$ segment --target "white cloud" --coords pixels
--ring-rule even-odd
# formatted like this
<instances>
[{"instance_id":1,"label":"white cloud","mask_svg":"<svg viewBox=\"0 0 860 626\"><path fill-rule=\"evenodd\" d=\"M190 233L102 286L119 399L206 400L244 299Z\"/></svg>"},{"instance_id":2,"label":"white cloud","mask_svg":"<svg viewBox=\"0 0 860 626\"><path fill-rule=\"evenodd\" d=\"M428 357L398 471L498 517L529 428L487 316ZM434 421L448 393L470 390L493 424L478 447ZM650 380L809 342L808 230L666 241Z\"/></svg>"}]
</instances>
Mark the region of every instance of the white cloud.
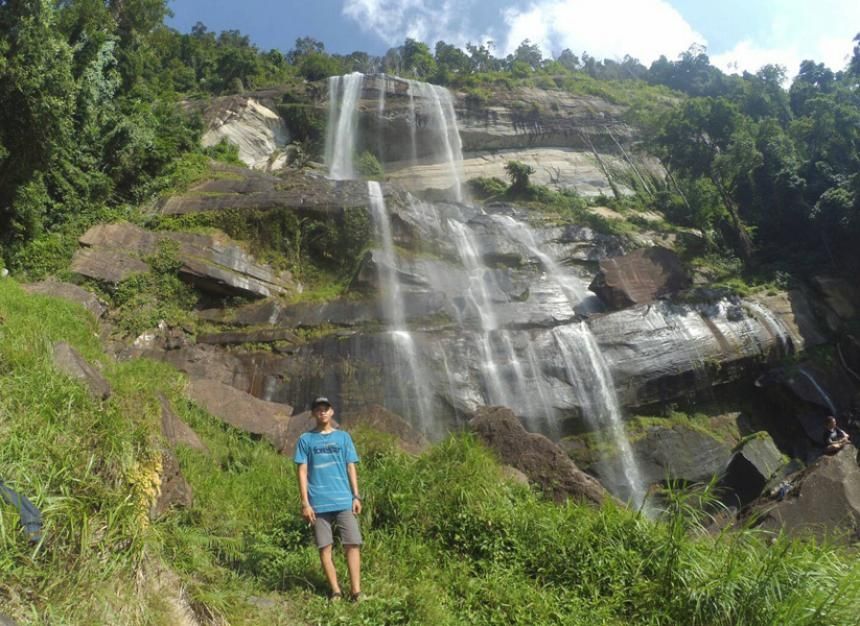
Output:
<instances>
[{"instance_id":1,"label":"white cloud","mask_svg":"<svg viewBox=\"0 0 860 626\"><path fill-rule=\"evenodd\" d=\"M850 58L853 48L852 38L860 29L860 3L855 0L822 0L812 3L807 0L774 0L770 24L762 24L759 29L760 34L753 40L747 38L735 44L731 50L711 55L712 63L725 71L736 72L754 72L767 63L777 63L786 67L789 80L796 74L802 61L808 59L823 63L835 71L844 69Z\"/></svg>"},{"instance_id":2,"label":"white cloud","mask_svg":"<svg viewBox=\"0 0 860 626\"><path fill-rule=\"evenodd\" d=\"M771 47L757 45L749 40L740 41L732 50L711 56L711 63L726 72L740 74L745 71L754 73L766 64L778 64L787 68L787 79L789 80L797 74L801 61L808 59L823 63L831 69L835 71L844 69L852 53L853 43L850 38L822 37L814 41L805 41L800 45L790 45L783 47Z\"/></svg>"},{"instance_id":3,"label":"white cloud","mask_svg":"<svg viewBox=\"0 0 860 626\"><path fill-rule=\"evenodd\" d=\"M766 64L775 64L785 66L789 78L795 74L802 59L798 50L794 48L776 48L760 46L749 40L743 40L730 50L710 57L711 63L725 72L731 74L741 74L745 71L754 73Z\"/></svg>"},{"instance_id":4,"label":"white cloud","mask_svg":"<svg viewBox=\"0 0 860 626\"><path fill-rule=\"evenodd\" d=\"M673 60L693 43L705 44L705 38L693 29L669 3L663 0L604 0L597 2L590 0L538 0L526 10L508 9L504 15L509 29L502 51L510 54L525 38L540 46L545 55L557 54L566 47L578 55L585 50L590 55L599 59L608 58L618 59L628 54L646 65L663 54Z\"/></svg>"},{"instance_id":5,"label":"white cloud","mask_svg":"<svg viewBox=\"0 0 860 626\"><path fill-rule=\"evenodd\" d=\"M461 45L470 39L461 18L473 0L446 0L442 1L436 0L345 0L342 11L344 15L354 20L363 30L373 33L390 46L401 45L406 38L410 38L425 42L432 47L438 39ZM472 36L472 40L479 41Z\"/></svg>"}]
</instances>

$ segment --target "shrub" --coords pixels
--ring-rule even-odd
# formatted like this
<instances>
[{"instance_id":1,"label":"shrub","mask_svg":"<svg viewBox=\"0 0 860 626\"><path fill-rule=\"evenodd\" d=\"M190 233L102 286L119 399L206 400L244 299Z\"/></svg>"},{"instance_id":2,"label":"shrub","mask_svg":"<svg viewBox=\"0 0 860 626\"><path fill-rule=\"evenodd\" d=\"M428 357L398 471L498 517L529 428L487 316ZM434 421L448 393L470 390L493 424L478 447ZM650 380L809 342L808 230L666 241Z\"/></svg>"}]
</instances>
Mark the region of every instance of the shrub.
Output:
<instances>
[{"instance_id":1,"label":"shrub","mask_svg":"<svg viewBox=\"0 0 860 626\"><path fill-rule=\"evenodd\" d=\"M384 170L382 165L376 156L369 151L365 151L358 157L356 165L359 174L366 178L373 180L381 179L384 175Z\"/></svg>"},{"instance_id":2,"label":"shrub","mask_svg":"<svg viewBox=\"0 0 860 626\"><path fill-rule=\"evenodd\" d=\"M472 194L480 199L486 199L503 196L506 192L508 187L504 181L495 177L490 178L486 177L481 177L468 180L469 188Z\"/></svg>"},{"instance_id":3,"label":"shrub","mask_svg":"<svg viewBox=\"0 0 860 626\"><path fill-rule=\"evenodd\" d=\"M525 192L529 187L529 176L535 173L535 169L531 166L521 162L515 161L508 161L505 167L505 170L512 183L510 192L519 193Z\"/></svg>"}]
</instances>

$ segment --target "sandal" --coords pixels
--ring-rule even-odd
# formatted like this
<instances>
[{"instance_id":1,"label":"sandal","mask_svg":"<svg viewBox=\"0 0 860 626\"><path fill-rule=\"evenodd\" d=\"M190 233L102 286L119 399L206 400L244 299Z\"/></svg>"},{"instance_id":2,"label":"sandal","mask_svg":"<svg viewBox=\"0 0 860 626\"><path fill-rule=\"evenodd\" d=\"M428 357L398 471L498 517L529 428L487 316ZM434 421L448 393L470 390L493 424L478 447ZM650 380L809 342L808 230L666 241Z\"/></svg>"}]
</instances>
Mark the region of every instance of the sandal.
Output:
<instances>
[{"instance_id":1,"label":"sandal","mask_svg":"<svg viewBox=\"0 0 860 626\"><path fill-rule=\"evenodd\" d=\"M342 600L343 596L341 592L334 592L336 593L331 593L329 597L329 602L337 602Z\"/></svg>"},{"instance_id":2,"label":"sandal","mask_svg":"<svg viewBox=\"0 0 860 626\"><path fill-rule=\"evenodd\" d=\"M354 593L350 594L350 599L349 597L350 602L354 603L358 603L363 601L364 598L361 592L356 592L358 593Z\"/></svg>"}]
</instances>

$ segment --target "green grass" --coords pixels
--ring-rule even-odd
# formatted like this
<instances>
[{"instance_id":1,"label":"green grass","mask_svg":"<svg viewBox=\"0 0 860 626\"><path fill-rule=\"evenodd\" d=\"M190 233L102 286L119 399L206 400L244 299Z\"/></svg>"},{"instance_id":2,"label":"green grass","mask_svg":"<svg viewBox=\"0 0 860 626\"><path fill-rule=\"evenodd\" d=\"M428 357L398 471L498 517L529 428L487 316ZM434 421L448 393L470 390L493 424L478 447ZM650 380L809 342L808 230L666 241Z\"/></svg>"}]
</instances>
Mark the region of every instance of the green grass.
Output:
<instances>
[{"instance_id":1,"label":"green grass","mask_svg":"<svg viewBox=\"0 0 860 626\"><path fill-rule=\"evenodd\" d=\"M696 494L669 491L665 521L656 523L609 503L598 509L573 503L557 506L524 487L503 480L495 458L469 435L451 436L418 458L400 453L389 437L366 431L355 433L366 509L363 514L365 603L330 605L323 599L324 583L308 531L299 519L293 463L263 443L222 424L183 397L184 377L162 364L142 360L116 364L102 356L94 321L76 306L24 294L13 280L0 281L0 463L5 481L31 498L44 511L45 540L35 548L26 544L10 507L0 508L0 610L27 624L174 624L169 602L156 583L160 572L173 571L191 606L202 621L238 624L704 624L856 624L860 590L860 564L844 548L795 541L750 530L704 534ZM153 478L161 453L159 393L165 394L178 414L205 440L210 454L179 448L181 466L194 491L194 504L151 524L145 514L154 493ZM50 345L61 338L70 342L92 362L100 363L115 392L105 404L91 399L80 384L55 372L50 361Z\"/></svg>"}]
</instances>

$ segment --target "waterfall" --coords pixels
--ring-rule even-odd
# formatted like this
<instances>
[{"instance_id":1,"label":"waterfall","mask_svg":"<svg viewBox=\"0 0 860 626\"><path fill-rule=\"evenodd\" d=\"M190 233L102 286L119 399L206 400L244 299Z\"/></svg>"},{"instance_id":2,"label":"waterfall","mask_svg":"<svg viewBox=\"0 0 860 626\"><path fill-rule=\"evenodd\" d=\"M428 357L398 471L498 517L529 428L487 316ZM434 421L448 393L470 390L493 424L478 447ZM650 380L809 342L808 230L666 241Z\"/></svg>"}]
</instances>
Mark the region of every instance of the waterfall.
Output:
<instances>
[{"instance_id":1,"label":"waterfall","mask_svg":"<svg viewBox=\"0 0 860 626\"><path fill-rule=\"evenodd\" d=\"M610 437L620 457L623 474L616 484L629 486L627 496L636 507L644 502L645 490L624 426L611 374L588 327L583 323L569 324L576 315L600 311L599 300L587 290L587 282L554 260L527 225L509 217L485 214L482 208L462 202L462 146L452 99L447 89L409 80L403 98L408 97L409 135L412 163L442 163L453 188L456 203L431 204L409 198L397 209L419 231L446 243L461 264L454 268L448 258L410 258L408 274L421 276L421 287L401 281L407 262L396 253L388 210L379 183L368 182L368 196L377 233L376 261L379 274L379 301L393 349L383 373L386 397L426 433L439 434L434 418L433 392L450 395L450 406L468 409L483 404L505 405L524 419L528 428L541 431L558 440L562 434L556 407L580 406L594 429ZM328 80L331 96L326 153L332 179L354 177L352 159L357 141L357 113L363 75L357 74ZM405 307L413 289L429 288L444 294L460 327L451 331L448 340L435 346L421 345L421 334L410 330ZM526 280L531 270L511 266L489 267L483 258L496 252L507 253L513 248L542 268L539 284L524 284L522 305L516 281ZM374 112L380 122L385 118L386 97L380 92ZM570 386L554 387L560 360ZM515 317L523 305L537 321ZM494 251L483 249L486 242L497 247ZM428 371L427 362L436 362L433 372ZM432 387L434 380L447 392ZM550 352L538 353L537 346Z\"/></svg>"},{"instance_id":2,"label":"waterfall","mask_svg":"<svg viewBox=\"0 0 860 626\"><path fill-rule=\"evenodd\" d=\"M455 199L461 203L463 199L460 170L462 162L462 146L456 120L456 116L450 94L447 89L426 83L414 81L408 81L410 93L410 100L414 118L414 101L413 94L418 95L430 107L427 123L430 128L436 131L437 136L443 147L445 161L449 170L454 189ZM415 137L413 132L413 154L416 154Z\"/></svg>"},{"instance_id":3,"label":"waterfall","mask_svg":"<svg viewBox=\"0 0 860 626\"><path fill-rule=\"evenodd\" d=\"M328 79L329 93L329 115L327 127L325 160L329 167L329 176L336 180L353 179L355 175L353 163L358 117L357 105L364 77L361 73L356 72L345 76L333 76Z\"/></svg>"},{"instance_id":4,"label":"waterfall","mask_svg":"<svg viewBox=\"0 0 860 626\"><path fill-rule=\"evenodd\" d=\"M387 76L383 73L378 77L379 88L379 92L377 104L377 123L379 128L383 128L384 120L385 105L387 82ZM377 155L381 157L384 153L383 138L383 134L379 131L377 138L376 147L377 145Z\"/></svg>"},{"instance_id":5,"label":"waterfall","mask_svg":"<svg viewBox=\"0 0 860 626\"><path fill-rule=\"evenodd\" d=\"M409 103L409 111L410 115L408 121L410 133L411 160L410 165L415 166L418 160L417 155L417 142L416 137L418 122L417 111L415 105L414 91L411 86L408 91Z\"/></svg>"},{"instance_id":6,"label":"waterfall","mask_svg":"<svg viewBox=\"0 0 860 626\"><path fill-rule=\"evenodd\" d=\"M402 406L406 415L410 414L413 407L417 409L420 430L426 434L432 433L434 426L430 391L426 388L427 374L419 362L414 337L407 329L401 285L397 273L397 262L391 230L390 221L381 187L377 181L368 181L368 196L377 232L377 240L382 244L382 262L378 264L380 275L383 313L389 326L389 331L399 360L405 361L406 370L398 366L393 370L399 374L396 379Z\"/></svg>"},{"instance_id":7,"label":"waterfall","mask_svg":"<svg viewBox=\"0 0 860 626\"><path fill-rule=\"evenodd\" d=\"M641 507L645 499L645 487L631 446L625 432L622 417L609 367L602 355L593 335L584 321L576 325L554 328L553 334L565 364L569 381L576 390L586 418L594 429L607 434L618 453L624 481L616 480L617 484L626 483L629 488L628 499L635 508Z\"/></svg>"},{"instance_id":8,"label":"waterfall","mask_svg":"<svg viewBox=\"0 0 860 626\"><path fill-rule=\"evenodd\" d=\"M495 284L492 271L484 265L474 234L467 224L455 219L448 219L448 225L457 245L458 252L469 277L469 282L466 294L469 301L477 313L481 331L473 335L480 359L482 376L486 392L486 403L506 406L523 415L538 416L542 424L529 424L533 427L547 425L550 433L558 436L559 430L554 420L554 413L540 385L536 383L540 375L538 361L529 347L526 351L528 370L518 355L511 332L500 327L491 292L501 293L501 289Z\"/></svg>"},{"instance_id":9,"label":"waterfall","mask_svg":"<svg viewBox=\"0 0 860 626\"><path fill-rule=\"evenodd\" d=\"M799 373L809 380L815 388L821 398L826 404L830 410L830 414L835 417L837 416L837 410L835 404L827 393L819 384L815 379L813 375L808 372L804 367L799 368Z\"/></svg>"},{"instance_id":10,"label":"waterfall","mask_svg":"<svg viewBox=\"0 0 860 626\"><path fill-rule=\"evenodd\" d=\"M603 307L595 294L589 291L585 282L568 272L564 272L554 260L541 250L535 239L533 231L526 225L510 216L497 215L492 218L505 228L511 237L525 247L532 256L537 258L550 277L559 287L571 309L579 313L588 314L600 311Z\"/></svg>"},{"instance_id":11,"label":"waterfall","mask_svg":"<svg viewBox=\"0 0 860 626\"><path fill-rule=\"evenodd\" d=\"M781 348L787 354L793 353L793 343L790 334L783 323L775 317L771 311L757 302L747 302L745 304L766 329L776 338Z\"/></svg>"}]
</instances>

